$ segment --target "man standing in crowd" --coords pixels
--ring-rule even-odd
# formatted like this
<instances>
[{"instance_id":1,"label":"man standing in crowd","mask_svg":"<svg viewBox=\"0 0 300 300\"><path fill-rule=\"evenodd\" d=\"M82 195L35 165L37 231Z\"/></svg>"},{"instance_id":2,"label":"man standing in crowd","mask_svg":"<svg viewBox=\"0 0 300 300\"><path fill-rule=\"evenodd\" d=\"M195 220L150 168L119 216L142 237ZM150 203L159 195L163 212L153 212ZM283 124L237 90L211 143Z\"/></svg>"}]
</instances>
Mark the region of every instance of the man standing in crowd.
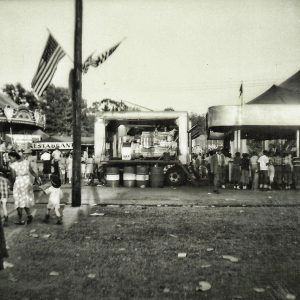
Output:
<instances>
[{"instance_id":1,"label":"man standing in crowd","mask_svg":"<svg viewBox=\"0 0 300 300\"><path fill-rule=\"evenodd\" d=\"M282 184L283 170L282 172L283 166L283 159L282 154L278 151L276 151L274 158L274 163L275 175L274 180L278 189L282 189Z\"/></svg>"},{"instance_id":2,"label":"man standing in crowd","mask_svg":"<svg viewBox=\"0 0 300 300\"><path fill-rule=\"evenodd\" d=\"M220 148L218 148L216 152L215 151L211 158L211 172L213 176L214 191L215 193L219 193L219 191L218 189L220 184L222 184L222 188L224 188L224 181L222 168L226 167L225 166L225 159L223 154L222 153Z\"/></svg>"},{"instance_id":3,"label":"man standing in crowd","mask_svg":"<svg viewBox=\"0 0 300 300\"><path fill-rule=\"evenodd\" d=\"M48 148L44 149L42 153L40 158L43 162L43 174L49 177L48 179L50 179L51 169L51 153L50 155Z\"/></svg>"},{"instance_id":4,"label":"man standing in crowd","mask_svg":"<svg viewBox=\"0 0 300 300\"><path fill-rule=\"evenodd\" d=\"M264 190L268 189L268 169L269 159L267 155L268 153L265 149L263 152L263 155L259 157L258 161L259 167L259 184L260 189Z\"/></svg>"},{"instance_id":5,"label":"man standing in crowd","mask_svg":"<svg viewBox=\"0 0 300 300\"><path fill-rule=\"evenodd\" d=\"M61 151L60 151L58 146L56 146L55 149L52 154L53 161L54 173L59 176L60 176L59 162L61 158L62 154Z\"/></svg>"}]
</instances>

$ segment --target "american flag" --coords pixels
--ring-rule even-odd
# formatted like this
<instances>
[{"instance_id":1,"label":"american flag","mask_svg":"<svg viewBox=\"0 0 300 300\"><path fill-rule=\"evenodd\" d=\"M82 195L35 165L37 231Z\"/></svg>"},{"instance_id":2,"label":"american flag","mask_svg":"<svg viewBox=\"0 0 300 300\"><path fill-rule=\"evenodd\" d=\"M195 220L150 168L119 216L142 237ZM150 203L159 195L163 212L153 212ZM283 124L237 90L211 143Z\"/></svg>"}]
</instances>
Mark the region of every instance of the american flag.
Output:
<instances>
[{"instance_id":1,"label":"american flag","mask_svg":"<svg viewBox=\"0 0 300 300\"><path fill-rule=\"evenodd\" d=\"M83 73L87 73L90 66L97 67L101 64L106 61L109 56L116 50L121 43L123 41L121 41L115 45L101 54L96 56L97 57L93 58L93 54L89 55L87 59L85 61L83 65L82 70Z\"/></svg>"},{"instance_id":2,"label":"american flag","mask_svg":"<svg viewBox=\"0 0 300 300\"><path fill-rule=\"evenodd\" d=\"M243 93L243 83L241 83L239 91L240 93L239 97L240 96L241 97Z\"/></svg>"},{"instance_id":3,"label":"american flag","mask_svg":"<svg viewBox=\"0 0 300 300\"><path fill-rule=\"evenodd\" d=\"M50 83L52 79L57 68L59 62L65 55L64 51L53 37L50 33L47 41L46 46L43 53L41 58L36 72L31 84L32 89L37 96L41 96Z\"/></svg>"}]
</instances>

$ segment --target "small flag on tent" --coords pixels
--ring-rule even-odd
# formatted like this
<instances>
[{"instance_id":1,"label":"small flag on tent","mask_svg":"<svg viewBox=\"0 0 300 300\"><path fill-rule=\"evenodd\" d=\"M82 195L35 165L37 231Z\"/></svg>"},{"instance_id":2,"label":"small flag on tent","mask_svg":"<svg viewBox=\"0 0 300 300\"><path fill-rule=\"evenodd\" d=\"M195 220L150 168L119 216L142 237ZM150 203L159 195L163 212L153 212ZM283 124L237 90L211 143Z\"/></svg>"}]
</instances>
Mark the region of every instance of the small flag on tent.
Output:
<instances>
[{"instance_id":1,"label":"small flag on tent","mask_svg":"<svg viewBox=\"0 0 300 300\"><path fill-rule=\"evenodd\" d=\"M243 84L242 82L239 90L240 94L239 96L241 97L243 93Z\"/></svg>"},{"instance_id":2,"label":"small flag on tent","mask_svg":"<svg viewBox=\"0 0 300 300\"><path fill-rule=\"evenodd\" d=\"M96 56L97 57L93 58L93 53L90 55L88 57L85 61L83 65L82 70L83 73L87 73L90 66L97 67L101 64L105 62L110 55L116 50L121 43L123 41L121 41L115 45L101 54Z\"/></svg>"},{"instance_id":3,"label":"small flag on tent","mask_svg":"<svg viewBox=\"0 0 300 300\"><path fill-rule=\"evenodd\" d=\"M59 62L65 55L64 51L50 33L43 53L41 58L36 72L31 84L32 89L37 96L41 96L50 83L52 79L57 68Z\"/></svg>"}]
</instances>

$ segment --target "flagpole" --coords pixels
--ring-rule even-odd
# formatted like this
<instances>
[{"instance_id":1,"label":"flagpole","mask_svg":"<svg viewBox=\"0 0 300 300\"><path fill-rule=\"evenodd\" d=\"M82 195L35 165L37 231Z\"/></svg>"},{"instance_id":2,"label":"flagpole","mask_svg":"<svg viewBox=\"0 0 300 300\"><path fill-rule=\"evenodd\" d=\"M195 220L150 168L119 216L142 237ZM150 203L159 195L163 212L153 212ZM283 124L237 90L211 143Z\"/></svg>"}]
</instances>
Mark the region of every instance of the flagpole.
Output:
<instances>
[{"instance_id":1,"label":"flagpole","mask_svg":"<svg viewBox=\"0 0 300 300\"><path fill-rule=\"evenodd\" d=\"M82 77L82 9L82 0L75 0L75 26L74 49L74 61L73 84L72 92L73 108L73 158L72 181L72 206L77 207L81 205L81 161L80 163L81 155L81 119Z\"/></svg>"},{"instance_id":2,"label":"flagpole","mask_svg":"<svg viewBox=\"0 0 300 300\"><path fill-rule=\"evenodd\" d=\"M69 58L72 63L74 63L73 59L71 57L65 50L61 45L60 42L59 44L61 48L65 53L68 58ZM55 37L48 27L46 27L46 29L50 35L52 35L55 39L57 41L56 37Z\"/></svg>"}]
</instances>

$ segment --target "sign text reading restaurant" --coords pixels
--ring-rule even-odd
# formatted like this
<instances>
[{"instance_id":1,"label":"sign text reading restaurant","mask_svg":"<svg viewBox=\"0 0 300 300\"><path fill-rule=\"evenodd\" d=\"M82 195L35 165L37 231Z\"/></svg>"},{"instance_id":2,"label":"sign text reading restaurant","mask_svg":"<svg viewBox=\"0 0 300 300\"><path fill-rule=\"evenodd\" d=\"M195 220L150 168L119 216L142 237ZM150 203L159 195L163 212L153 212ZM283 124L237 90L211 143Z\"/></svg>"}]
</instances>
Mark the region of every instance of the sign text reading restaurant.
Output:
<instances>
[{"instance_id":1,"label":"sign text reading restaurant","mask_svg":"<svg viewBox=\"0 0 300 300\"><path fill-rule=\"evenodd\" d=\"M32 144L31 148L34 150L39 150L50 149L48 150L54 149L57 147L62 150L69 150L73 149L73 143L71 142L41 142L39 143L32 143Z\"/></svg>"}]
</instances>

